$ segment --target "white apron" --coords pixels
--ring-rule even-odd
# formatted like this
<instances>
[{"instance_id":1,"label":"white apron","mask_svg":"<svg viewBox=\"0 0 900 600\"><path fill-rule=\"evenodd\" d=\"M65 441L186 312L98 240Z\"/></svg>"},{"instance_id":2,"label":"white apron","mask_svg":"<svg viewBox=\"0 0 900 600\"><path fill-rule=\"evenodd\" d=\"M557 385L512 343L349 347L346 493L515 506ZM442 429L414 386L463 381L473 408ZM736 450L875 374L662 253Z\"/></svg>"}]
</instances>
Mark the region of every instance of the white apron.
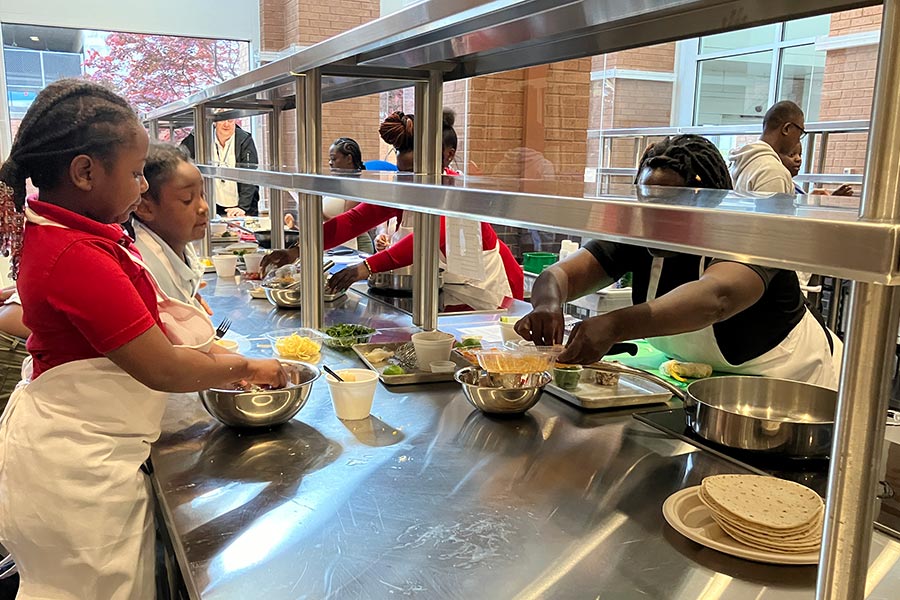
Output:
<instances>
[{"instance_id":1,"label":"white apron","mask_svg":"<svg viewBox=\"0 0 900 600\"><path fill-rule=\"evenodd\" d=\"M467 305L477 310L493 310L503 305L505 298L512 298L512 293L499 249L501 244L499 240L492 250L483 250L483 257L485 268L485 280L476 280L460 276L447 271L446 257L441 253L439 257L439 267L443 272L443 302L444 306ZM405 219L408 212L403 212L404 221L398 224L396 218L389 220L385 231L391 234L391 245L413 232L413 228L405 225Z\"/></svg>"},{"instance_id":2,"label":"white apron","mask_svg":"<svg viewBox=\"0 0 900 600\"><path fill-rule=\"evenodd\" d=\"M717 371L737 374L758 375L804 382L837 390L843 349L842 342L830 332L834 345L833 352L823 338L825 331L809 310L805 310L804 316L779 345L764 354L739 365L731 365L722 354L718 346L712 325L694 332L647 339L650 344L670 357L687 362L699 362L709 364ZM646 301L655 300L664 258L653 257ZM699 277L703 275L705 259L700 257Z\"/></svg>"},{"instance_id":3,"label":"white apron","mask_svg":"<svg viewBox=\"0 0 900 600\"><path fill-rule=\"evenodd\" d=\"M139 469L149 456L151 443L158 438L167 395L144 386L105 357L70 362L50 369L33 381L24 380L14 392L0 423L0 539L18 565L21 581L17 599L35 599L147 599L155 597L154 565L155 561L153 511L149 478ZM207 316L194 307L166 297L150 274L156 289L159 311L168 338L175 344L206 350L214 339L214 330ZM26 216L31 223L62 227L26 210Z\"/></svg>"},{"instance_id":4,"label":"white apron","mask_svg":"<svg viewBox=\"0 0 900 600\"><path fill-rule=\"evenodd\" d=\"M444 255L440 255L439 266L445 270L443 278L444 283L443 292L444 305L456 305L465 304L477 310L493 310L503 305L505 298L512 298L512 292L499 249L500 243L499 239L493 249L482 251L486 277L482 280L477 280L457 275L446 271L446 264Z\"/></svg>"}]
</instances>

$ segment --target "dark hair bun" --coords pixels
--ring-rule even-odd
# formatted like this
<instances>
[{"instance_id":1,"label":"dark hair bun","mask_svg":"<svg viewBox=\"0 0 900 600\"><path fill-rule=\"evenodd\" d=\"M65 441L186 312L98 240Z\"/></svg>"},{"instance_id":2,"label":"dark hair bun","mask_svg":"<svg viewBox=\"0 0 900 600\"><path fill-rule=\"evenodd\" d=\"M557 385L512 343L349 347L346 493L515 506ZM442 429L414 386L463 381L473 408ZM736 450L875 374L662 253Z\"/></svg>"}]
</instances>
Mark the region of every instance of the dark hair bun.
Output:
<instances>
[{"instance_id":1,"label":"dark hair bun","mask_svg":"<svg viewBox=\"0 0 900 600\"><path fill-rule=\"evenodd\" d=\"M453 128L455 123L456 115L455 111L446 107L443 111L443 128Z\"/></svg>"},{"instance_id":2,"label":"dark hair bun","mask_svg":"<svg viewBox=\"0 0 900 600\"><path fill-rule=\"evenodd\" d=\"M383 141L388 144L393 146L398 153L412 149L414 136L414 124L412 115L407 115L399 111L390 114L379 127L379 134Z\"/></svg>"}]
</instances>

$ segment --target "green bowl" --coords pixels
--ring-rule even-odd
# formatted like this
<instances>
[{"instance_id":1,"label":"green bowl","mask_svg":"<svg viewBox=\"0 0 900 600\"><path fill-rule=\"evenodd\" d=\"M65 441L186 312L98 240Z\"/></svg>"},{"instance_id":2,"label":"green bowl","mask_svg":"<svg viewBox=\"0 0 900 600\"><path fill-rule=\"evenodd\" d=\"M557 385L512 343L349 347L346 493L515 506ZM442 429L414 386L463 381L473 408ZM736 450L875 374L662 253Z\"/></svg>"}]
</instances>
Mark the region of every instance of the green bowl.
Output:
<instances>
[{"instance_id":1,"label":"green bowl","mask_svg":"<svg viewBox=\"0 0 900 600\"><path fill-rule=\"evenodd\" d=\"M548 266L558 261L558 255L554 253L544 252L527 252L523 254L523 269L534 274L539 274Z\"/></svg>"},{"instance_id":2,"label":"green bowl","mask_svg":"<svg viewBox=\"0 0 900 600\"><path fill-rule=\"evenodd\" d=\"M553 378L555 385L563 389L569 390L573 390L578 386L583 368L579 366L572 366L570 367L557 367L553 369Z\"/></svg>"}]
</instances>

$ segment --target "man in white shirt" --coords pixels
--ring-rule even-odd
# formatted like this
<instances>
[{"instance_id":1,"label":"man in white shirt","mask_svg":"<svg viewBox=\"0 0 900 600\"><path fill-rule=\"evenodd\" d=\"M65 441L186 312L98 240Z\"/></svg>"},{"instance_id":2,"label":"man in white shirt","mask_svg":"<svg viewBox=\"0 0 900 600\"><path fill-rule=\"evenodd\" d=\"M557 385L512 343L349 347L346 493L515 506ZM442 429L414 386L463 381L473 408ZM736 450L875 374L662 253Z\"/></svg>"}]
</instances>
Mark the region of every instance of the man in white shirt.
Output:
<instances>
[{"instance_id":1,"label":"man in white shirt","mask_svg":"<svg viewBox=\"0 0 900 600\"><path fill-rule=\"evenodd\" d=\"M762 192L794 194L794 185L791 174L782 162L780 154L789 154L806 134L804 127L805 123L803 111L796 103L789 101L782 101L775 104L766 112L763 123L763 133L758 141L733 150L729 153L731 173L735 190L750 192Z\"/></svg>"},{"instance_id":2,"label":"man in white shirt","mask_svg":"<svg viewBox=\"0 0 900 600\"><path fill-rule=\"evenodd\" d=\"M234 120L229 119L215 122L215 131L213 147L210 156L211 163L218 166L256 168L258 161L258 153L251 135L239 127ZM230 217L251 216L258 216L259 191L258 186L219 179L214 179L214 197L218 214ZM192 133L181 143L191 157L195 158L195 141Z\"/></svg>"}]
</instances>

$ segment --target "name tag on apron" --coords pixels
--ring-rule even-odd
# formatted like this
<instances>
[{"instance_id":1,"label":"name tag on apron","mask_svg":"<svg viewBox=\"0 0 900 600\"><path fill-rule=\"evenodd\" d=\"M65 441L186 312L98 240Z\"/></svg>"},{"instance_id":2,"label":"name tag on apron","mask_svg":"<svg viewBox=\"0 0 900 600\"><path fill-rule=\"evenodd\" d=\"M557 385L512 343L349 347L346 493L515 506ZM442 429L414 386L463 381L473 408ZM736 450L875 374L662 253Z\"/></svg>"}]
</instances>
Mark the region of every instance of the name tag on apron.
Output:
<instances>
[{"instance_id":1,"label":"name tag on apron","mask_svg":"<svg viewBox=\"0 0 900 600\"><path fill-rule=\"evenodd\" d=\"M446 241L445 245L447 268L448 272L472 280L483 281L486 276L481 229L480 222L452 217L447 217L445 221L446 233Z\"/></svg>"}]
</instances>

